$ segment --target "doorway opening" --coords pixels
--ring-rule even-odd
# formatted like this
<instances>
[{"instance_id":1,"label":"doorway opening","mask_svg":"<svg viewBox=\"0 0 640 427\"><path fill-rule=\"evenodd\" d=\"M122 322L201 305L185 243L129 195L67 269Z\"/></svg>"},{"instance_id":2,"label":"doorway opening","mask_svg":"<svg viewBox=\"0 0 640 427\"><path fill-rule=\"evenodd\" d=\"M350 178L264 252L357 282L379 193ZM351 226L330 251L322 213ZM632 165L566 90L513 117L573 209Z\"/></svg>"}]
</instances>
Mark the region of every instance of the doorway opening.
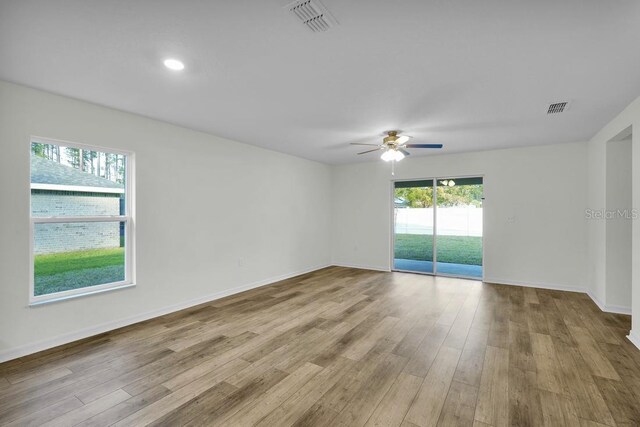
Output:
<instances>
[{"instance_id":1,"label":"doorway opening","mask_svg":"<svg viewBox=\"0 0 640 427\"><path fill-rule=\"evenodd\" d=\"M632 230L633 214L632 191L632 137L630 128L606 143L606 224L606 285L604 299L605 305L621 312L631 312L630 302L632 297Z\"/></svg>"},{"instance_id":2,"label":"doorway opening","mask_svg":"<svg viewBox=\"0 0 640 427\"><path fill-rule=\"evenodd\" d=\"M393 270L400 271L478 279L483 278L483 177L448 177L394 182L393 249Z\"/></svg>"}]
</instances>

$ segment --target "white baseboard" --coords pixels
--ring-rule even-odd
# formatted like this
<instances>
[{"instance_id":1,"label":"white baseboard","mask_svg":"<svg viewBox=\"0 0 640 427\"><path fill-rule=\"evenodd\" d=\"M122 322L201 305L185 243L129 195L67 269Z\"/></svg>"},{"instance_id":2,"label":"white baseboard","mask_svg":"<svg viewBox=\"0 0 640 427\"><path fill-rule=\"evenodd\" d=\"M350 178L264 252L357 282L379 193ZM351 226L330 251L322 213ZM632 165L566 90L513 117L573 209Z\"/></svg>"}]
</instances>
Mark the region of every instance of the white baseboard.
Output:
<instances>
[{"instance_id":1,"label":"white baseboard","mask_svg":"<svg viewBox=\"0 0 640 427\"><path fill-rule=\"evenodd\" d=\"M618 306L612 305L607 305L601 302L599 298L597 298L595 294L588 290L587 294L602 311L612 313L618 314L631 315L631 307Z\"/></svg>"},{"instance_id":2,"label":"white baseboard","mask_svg":"<svg viewBox=\"0 0 640 427\"><path fill-rule=\"evenodd\" d=\"M529 287L552 290L575 292L584 293L587 291L584 288L553 284L536 282L530 282L520 281L506 280L497 278L493 278L485 277L482 282L488 283L506 285L514 286Z\"/></svg>"},{"instance_id":3,"label":"white baseboard","mask_svg":"<svg viewBox=\"0 0 640 427\"><path fill-rule=\"evenodd\" d=\"M358 269L370 270L386 272L390 272L391 270L389 268L374 266L356 264L342 263L334 263L336 262L332 263L333 266Z\"/></svg>"},{"instance_id":4,"label":"white baseboard","mask_svg":"<svg viewBox=\"0 0 640 427\"><path fill-rule=\"evenodd\" d=\"M389 272L389 269L380 267L338 263L331 263L258 281L186 301L159 309L118 320L105 323L44 340L0 352L0 363L89 337L164 315L246 291L264 286L283 280L331 266ZM586 293L602 311L623 314L631 314L631 309L626 307L612 306L603 305L592 293L581 288L547 284L546 283L518 282L493 278L485 278L483 282L507 285ZM632 330L627 338L640 349L640 336Z\"/></svg>"},{"instance_id":5,"label":"white baseboard","mask_svg":"<svg viewBox=\"0 0 640 427\"><path fill-rule=\"evenodd\" d=\"M34 343L21 346L0 352L0 363L52 348L113 330L174 312L219 299L242 292L264 286L324 268L329 267L330 264L316 266L303 270L277 276L207 295L148 312L109 322L54 337Z\"/></svg>"},{"instance_id":6,"label":"white baseboard","mask_svg":"<svg viewBox=\"0 0 640 427\"><path fill-rule=\"evenodd\" d=\"M631 343L632 342L640 351L640 335L639 335L633 330L632 330L627 337Z\"/></svg>"}]
</instances>

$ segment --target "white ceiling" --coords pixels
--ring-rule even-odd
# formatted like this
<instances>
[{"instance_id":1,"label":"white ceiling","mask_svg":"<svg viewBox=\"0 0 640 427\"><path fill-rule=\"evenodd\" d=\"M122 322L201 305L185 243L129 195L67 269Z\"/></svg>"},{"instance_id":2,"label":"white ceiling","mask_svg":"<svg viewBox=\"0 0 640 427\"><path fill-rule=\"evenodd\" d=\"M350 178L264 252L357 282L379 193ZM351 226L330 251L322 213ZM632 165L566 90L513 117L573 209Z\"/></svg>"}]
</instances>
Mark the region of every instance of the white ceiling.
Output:
<instances>
[{"instance_id":1,"label":"white ceiling","mask_svg":"<svg viewBox=\"0 0 640 427\"><path fill-rule=\"evenodd\" d=\"M365 139L378 143L377 135L387 129L401 129L414 136L413 142L445 143L444 153L587 140L640 93L640 3L636 0L482 0L323 0L340 24L326 33L312 33L285 10L281 0L108 0L0 0L0 78L189 127L232 139L328 163L343 163L362 159L348 143ZM549 102L572 100L570 111L552 117L545 114ZM161 65L165 57L180 57L188 67L181 73L170 72ZM413 150L414 155L434 154L431 150Z\"/></svg>"}]
</instances>

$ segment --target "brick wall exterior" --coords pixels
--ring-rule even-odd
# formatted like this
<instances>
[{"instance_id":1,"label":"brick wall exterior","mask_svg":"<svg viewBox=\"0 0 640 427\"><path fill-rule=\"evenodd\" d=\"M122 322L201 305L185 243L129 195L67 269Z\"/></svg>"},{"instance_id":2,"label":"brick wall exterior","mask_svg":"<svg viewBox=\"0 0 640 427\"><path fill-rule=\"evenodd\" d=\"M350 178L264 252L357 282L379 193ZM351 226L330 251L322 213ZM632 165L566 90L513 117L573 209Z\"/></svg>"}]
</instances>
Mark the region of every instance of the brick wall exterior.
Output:
<instances>
[{"instance_id":1,"label":"brick wall exterior","mask_svg":"<svg viewBox=\"0 0 640 427\"><path fill-rule=\"evenodd\" d=\"M34 253L39 254L65 252L91 249L120 247L120 224L116 222L106 223L59 223L37 224L34 231ZM68 215L69 216L94 215L120 215L120 201L119 194L85 193L39 190L32 190L31 202L32 206L32 215L39 217Z\"/></svg>"},{"instance_id":2,"label":"brick wall exterior","mask_svg":"<svg viewBox=\"0 0 640 427\"><path fill-rule=\"evenodd\" d=\"M70 192L41 190L32 190L31 201L32 216L36 217L49 216L72 216L93 215L97 216L104 215L119 215L120 211L119 209L120 203L119 194Z\"/></svg>"}]
</instances>

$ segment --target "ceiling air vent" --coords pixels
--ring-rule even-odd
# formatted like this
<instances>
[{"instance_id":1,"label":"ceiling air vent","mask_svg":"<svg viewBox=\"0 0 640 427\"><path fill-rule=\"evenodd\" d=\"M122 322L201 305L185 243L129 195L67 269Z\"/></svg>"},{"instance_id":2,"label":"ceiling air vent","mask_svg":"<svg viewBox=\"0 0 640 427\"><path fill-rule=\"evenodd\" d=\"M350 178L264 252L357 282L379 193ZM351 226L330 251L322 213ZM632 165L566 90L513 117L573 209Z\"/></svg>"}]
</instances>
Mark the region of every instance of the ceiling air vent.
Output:
<instances>
[{"instance_id":1,"label":"ceiling air vent","mask_svg":"<svg viewBox=\"0 0 640 427\"><path fill-rule=\"evenodd\" d=\"M288 11L313 32L323 32L328 30L338 23L318 0L299 0L287 5Z\"/></svg>"},{"instance_id":2,"label":"ceiling air vent","mask_svg":"<svg viewBox=\"0 0 640 427\"><path fill-rule=\"evenodd\" d=\"M561 113L568 109L569 104L568 100L567 102L563 102L553 103L549 105L547 112L547 114L552 114Z\"/></svg>"}]
</instances>

